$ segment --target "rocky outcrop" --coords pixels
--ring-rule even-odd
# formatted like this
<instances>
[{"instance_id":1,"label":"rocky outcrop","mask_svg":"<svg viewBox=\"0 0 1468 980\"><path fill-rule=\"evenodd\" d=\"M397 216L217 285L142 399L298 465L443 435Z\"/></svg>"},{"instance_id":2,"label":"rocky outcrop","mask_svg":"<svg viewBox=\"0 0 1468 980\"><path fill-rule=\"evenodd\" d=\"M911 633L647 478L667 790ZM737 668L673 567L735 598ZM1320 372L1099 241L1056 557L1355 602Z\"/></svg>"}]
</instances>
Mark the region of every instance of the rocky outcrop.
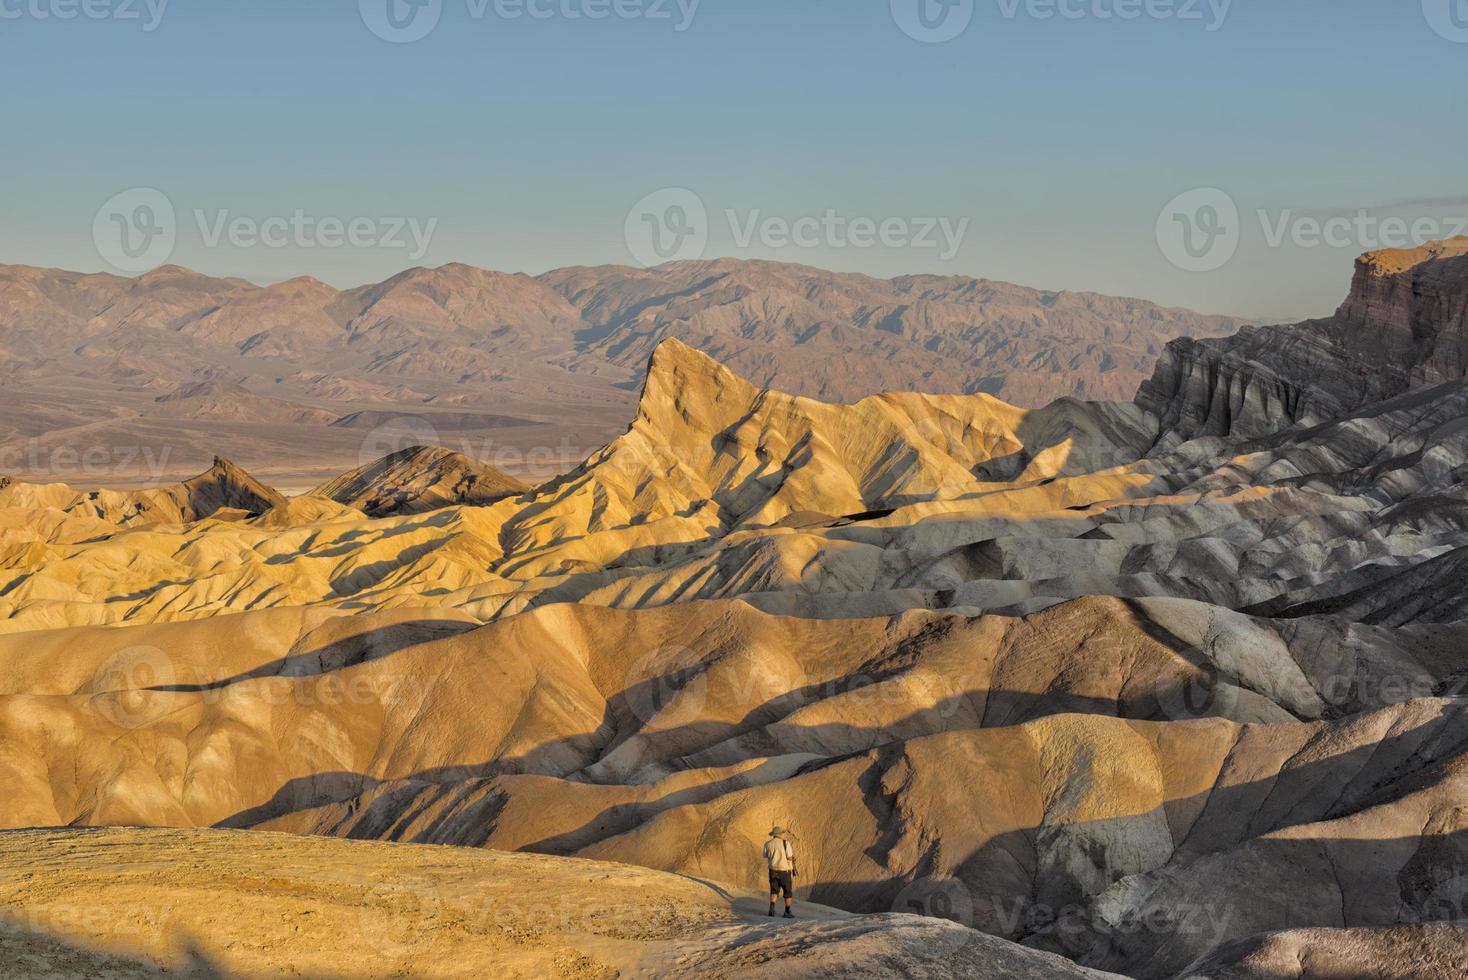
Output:
<instances>
[{"instance_id":1,"label":"rocky outcrop","mask_svg":"<svg viewBox=\"0 0 1468 980\"><path fill-rule=\"evenodd\" d=\"M1366 362L1386 375L1387 394L1398 394L1390 388L1418 387L1462 379L1468 372L1468 236L1415 249L1371 253L1358 260L1352 291L1333 321L1341 344L1353 359Z\"/></svg>"},{"instance_id":2,"label":"rocky outcrop","mask_svg":"<svg viewBox=\"0 0 1468 980\"><path fill-rule=\"evenodd\" d=\"M179 521L193 521L203 519L226 509L258 515L286 503L286 498L282 494L261 482L227 459L216 457L213 465L208 471L183 483L180 487L164 491L165 497L154 504L163 510L165 502L177 504Z\"/></svg>"},{"instance_id":3,"label":"rocky outcrop","mask_svg":"<svg viewBox=\"0 0 1468 980\"><path fill-rule=\"evenodd\" d=\"M654 349L636 419L627 433L542 492L586 530L666 518L697 520L704 528L775 524L796 514L857 515L963 492L979 482L1035 481L1115 466L1136 459L1156 438L1155 422L1133 405L1062 400L1042 409L1024 410L983 394L969 396L887 393L849 404L831 404L759 387L696 349L670 338ZM527 510L528 528L546 524L543 506Z\"/></svg>"},{"instance_id":4,"label":"rocky outcrop","mask_svg":"<svg viewBox=\"0 0 1468 980\"><path fill-rule=\"evenodd\" d=\"M1261 436L1299 424L1308 424L1341 415L1356 399L1354 395L1342 396L1342 389L1351 390L1350 378L1335 378L1336 384L1318 384L1320 373L1335 374L1339 362L1331 345L1310 328L1248 327L1229 340L1177 340L1168 345L1151 378L1141 388L1136 403L1161 418L1163 431L1173 438L1164 444L1206 436L1237 437Z\"/></svg>"},{"instance_id":5,"label":"rocky outcrop","mask_svg":"<svg viewBox=\"0 0 1468 980\"><path fill-rule=\"evenodd\" d=\"M1199 960L1179 976L1211 980L1337 980L1367 976L1375 980L1457 980L1468 975L1468 928L1461 924L1437 923L1370 929L1299 929L1254 936L1231 943Z\"/></svg>"},{"instance_id":6,"label":"rocky outcrop","mask_svg":"<svg viewBox=\"0 0 1468 980\"><path fill-rule=\"evenodd\" d=\"M446 507L463 505L484 506L525 493L530 489L527 485L495 468L457 452L440 447L412 447L392 454L328 482L312 491L312 496L323 497L359 510L371 517L421 513Z\"/></svg>"},{"instance_id":7,"label":"rocky outcrop","mask_svg":"<svg viewBox=\"0 0 1468 980\"><path fill-rule=\"evenodd\" d=\"M1172 442L1204 436L1258 437L1298 425L1312 425L1411 390L1468 377L1468 237L1415 249L1374 252L1359 259L1350 294L1333 318L1293 325L1246 328L1233 337L1201 340L1183 339L1169 343L1153 374L1140 390L1136 402L1161 418Z\"/></svg>"},{"instance_id":8,"label":"rocky outcrop","mask_svg":"<svg viewBox=\"0 0 1468 980\"><path fill-rule=\"evenodd\" d=\"M180 484L132 491L78 491L63 484L40 485L8 480L0 483L0 510L20 514L30 511L37 518L30 523L42 539L63 540L106 536L120 528L187 524L218 516L236 518L256 517L286 504L286 498L225 458L216 457L210 469ZM39 533L49 526L50 533Z\"/></svg>"}]
</instances>

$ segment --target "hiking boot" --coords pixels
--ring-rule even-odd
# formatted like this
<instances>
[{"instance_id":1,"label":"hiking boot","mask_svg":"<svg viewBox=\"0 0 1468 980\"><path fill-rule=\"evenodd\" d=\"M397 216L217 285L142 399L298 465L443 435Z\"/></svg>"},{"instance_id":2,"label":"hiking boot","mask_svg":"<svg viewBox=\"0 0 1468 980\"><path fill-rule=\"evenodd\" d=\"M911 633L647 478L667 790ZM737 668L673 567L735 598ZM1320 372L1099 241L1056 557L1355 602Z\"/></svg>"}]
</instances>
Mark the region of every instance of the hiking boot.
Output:
<instances>
[{"instance_id":1,"label":"hiking boot","mask_svg":"<svg viewBox=\"0 0 1468 980\"><path fill-rule=\"evenodd\" d=\"M787 909L784 913L783 918L793 919L795 916L791 910Z\"/></svg>"},{"instance_id":2,"label":"hiking boot","mask_svg":"<svg viewBox=\"0 0 1468 980\"><path fill-rule=\"evenodd\" d=\"M775 906L771 905L767 914L767 915L771 917L775 916L776 912Z\"/></svg>"}]
</instances>

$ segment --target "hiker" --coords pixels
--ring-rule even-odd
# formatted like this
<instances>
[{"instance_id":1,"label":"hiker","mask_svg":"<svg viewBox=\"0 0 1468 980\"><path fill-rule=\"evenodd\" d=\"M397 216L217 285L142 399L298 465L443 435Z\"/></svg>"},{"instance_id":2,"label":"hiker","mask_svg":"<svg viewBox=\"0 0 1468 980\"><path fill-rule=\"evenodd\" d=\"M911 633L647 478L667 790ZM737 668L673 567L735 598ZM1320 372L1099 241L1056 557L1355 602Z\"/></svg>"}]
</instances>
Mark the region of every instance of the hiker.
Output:
<instances>
[{"instance_id":1,"label":"hiker","mask_svg":"<svg viewBox=\"0 0 1468 980\"><path fill-rule=\"evenodd\" d=\"M769 870L770 897L769 916L775 916L778 897L783 891L785 908L784 918L793 918L793 880L797 872L793 847L784 828L776 826L771 831L763 851Z\"/></svg>"}]
</instances>

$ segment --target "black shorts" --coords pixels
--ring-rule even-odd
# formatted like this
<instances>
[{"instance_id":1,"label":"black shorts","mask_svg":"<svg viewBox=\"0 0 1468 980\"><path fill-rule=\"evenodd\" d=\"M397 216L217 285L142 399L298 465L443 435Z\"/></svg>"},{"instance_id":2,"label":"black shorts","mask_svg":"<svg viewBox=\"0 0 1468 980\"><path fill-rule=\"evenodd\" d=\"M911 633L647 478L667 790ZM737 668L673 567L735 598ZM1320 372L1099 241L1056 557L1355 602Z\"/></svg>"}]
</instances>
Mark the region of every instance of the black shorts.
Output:
<instances>
[{"instance_id":1,"label":"black shorts","mask_svg":"<svg viewBox=\"0 0 1468 980\"><path fill-rule=\"evenodd\" d=\"M791 871L779 871L771 870L769 873L770 895L775 896L783 893L786 898L794 898L793 875Z\"/></svg>"}]
</instances>

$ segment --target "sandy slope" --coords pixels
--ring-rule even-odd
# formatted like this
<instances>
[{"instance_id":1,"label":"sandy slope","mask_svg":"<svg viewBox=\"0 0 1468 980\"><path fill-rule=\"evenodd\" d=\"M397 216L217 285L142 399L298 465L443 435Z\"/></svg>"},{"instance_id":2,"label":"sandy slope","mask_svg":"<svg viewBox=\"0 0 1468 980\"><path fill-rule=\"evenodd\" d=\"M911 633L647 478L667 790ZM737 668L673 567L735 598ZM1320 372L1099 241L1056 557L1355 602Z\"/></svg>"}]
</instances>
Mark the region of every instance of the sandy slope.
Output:
<instances>
[{"instance_id":1,"label":"sandy slope","mask_svg":"<svg viewBox=\"0 0 1468 980\"><path fill-rule=\"evenodd\" d=\"M307 976L320 980L376 977L465 978L757 977L777 973L795 977L952 977L1033 980L1103 978L1052 956L1004 944L949 923L911 916L859 917L803 903L796 922L766 919L761 895L707 881L618 865L526 855L313 840L260 833L54 830L0 834L0 953L6 976L20 980L83 975L103 980L162 976L215 977Z\"/></svg>"},{"instance_id":2,"label":"sandy slope","mask_svg":"<svg viewBox=\"0 0 1468 980\"><path fill-rule=\"evenodd\" d=\"M913 611L891 619L827 620L772 617L739 603L691 603L638 612L556 605L479 627L469 617L407 609L343 617L321 608L272 610L193 622L11 636L0 642L0 757L10 826L99 824L254 827L310 834L539 852L621 862L759 888L758 845L773 822L795 827L804 856L803 897L860 912L919 909L1131 975L1167 977L1226 941L1289 926L1381 926L1435 919L1456 901L1455 878L1431 872L1456 861L1468 737L1461 702L1428 697L1460 663L1461 628L1352 630L1332 621L1279 626L1180 600L1133 603L1092 597L1022 619ZM1282 902L1242 901L1254 882L1268 879ZM1122 925L1159 914L1170 925L1136 932ZM1049 928L1059 911L1070 910L1064 930Z\"/></svg>"}]
</instances>

